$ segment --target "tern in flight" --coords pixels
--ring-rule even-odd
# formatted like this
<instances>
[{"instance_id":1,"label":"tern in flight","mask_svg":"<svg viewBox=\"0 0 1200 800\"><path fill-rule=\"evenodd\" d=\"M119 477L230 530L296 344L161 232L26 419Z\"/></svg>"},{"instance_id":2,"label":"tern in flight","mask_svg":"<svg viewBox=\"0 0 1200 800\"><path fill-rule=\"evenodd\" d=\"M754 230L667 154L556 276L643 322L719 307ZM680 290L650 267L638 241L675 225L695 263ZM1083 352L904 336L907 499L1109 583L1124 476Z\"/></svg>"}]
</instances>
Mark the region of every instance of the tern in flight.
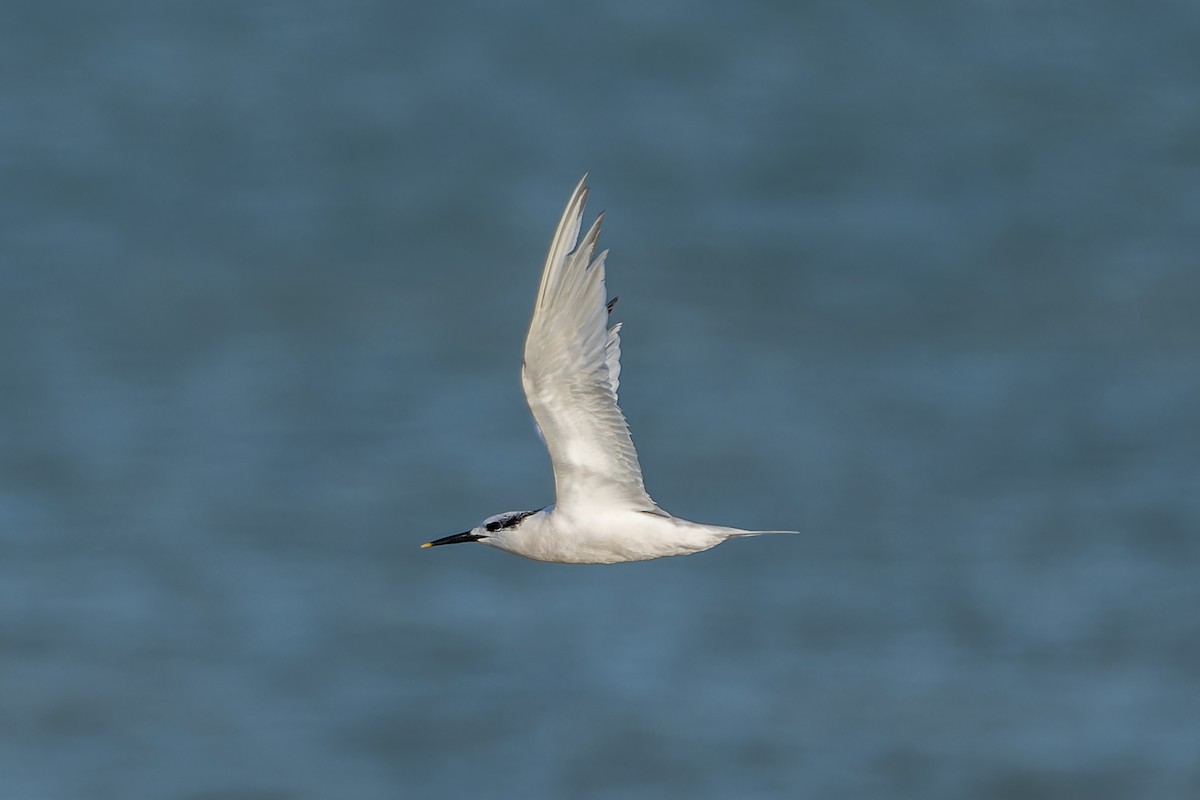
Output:
<instances>
[{"instance_id":1,"label":"tern in flight","mask_svg":"<svg viewBox=\"0 0 1200 800\"><path fill-rule=\"evenodd\" d=\"M620 368L620 322L609 328L607 322L617 298L606 302L604 250L595 255L603 214L599 215L577 245L587 193L586 175L572 193L551 240L524 348L522 383L526 399L551 459L556 491L554 504L536 510L501 513L488 518L472 530L427 542L421 547L476 542L534 560L562 563L611 564L698 553L731 538L795 531L753 531L702 524L675 517L660 508L645 491L640 465L624 416L617 403Z\"/></svg>"}]
</instances>

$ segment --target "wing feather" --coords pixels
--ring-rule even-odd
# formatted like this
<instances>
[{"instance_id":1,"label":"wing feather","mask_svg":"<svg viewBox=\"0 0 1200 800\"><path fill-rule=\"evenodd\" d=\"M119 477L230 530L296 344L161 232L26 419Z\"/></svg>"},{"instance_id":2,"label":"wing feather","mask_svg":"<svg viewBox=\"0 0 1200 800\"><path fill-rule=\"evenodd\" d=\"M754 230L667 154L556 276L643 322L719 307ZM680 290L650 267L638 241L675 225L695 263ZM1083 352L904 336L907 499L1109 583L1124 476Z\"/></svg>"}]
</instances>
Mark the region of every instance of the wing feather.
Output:
<instances>
[{"instance_id":1,"label":"wing feather","mask_svg":"<svg viewBox=\"0 0 1200 800\"><path fill-rule=\"evenodd\" d=\"M644 487L640 465L625 419L617 404L620 368L620 323L608 329L605 281L605 250L594 257L603 217L602 213L577 243L588 192L584 177L571 195L550 244L525 345L522 381L527 401L551 457L556 485L556 509L561 513L575 513L590 506L617 506L649 511L659 511Z\"/></svg>"}]
</instances>

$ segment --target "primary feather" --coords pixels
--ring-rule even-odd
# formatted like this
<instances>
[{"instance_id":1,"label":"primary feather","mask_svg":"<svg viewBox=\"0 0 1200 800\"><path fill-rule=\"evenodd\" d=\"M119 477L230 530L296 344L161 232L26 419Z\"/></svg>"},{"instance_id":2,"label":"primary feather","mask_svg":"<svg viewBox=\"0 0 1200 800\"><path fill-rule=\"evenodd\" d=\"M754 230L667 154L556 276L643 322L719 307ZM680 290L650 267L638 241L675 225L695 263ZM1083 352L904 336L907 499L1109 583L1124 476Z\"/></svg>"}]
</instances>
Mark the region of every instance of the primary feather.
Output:
<instances>
[{"instance_id":1,"label":"primary feather","mask_svg":"<svg viewBox=\"0 0 1200 800\"><path fill-rule=\"evenodd\" d=\"M572 194L550 244L525 345L522 381L526 399L552 460L556 489L556 508L563 514L585 513L588 506L619 507L655 512L658 508L645 490L640 466L624 415L617 404L620 369L620 324L608 328L604 263L607 250L595 254L603 215L599 216L580 241L578 237L588 191L582 179Z\"/></svg>"}]
</instances>

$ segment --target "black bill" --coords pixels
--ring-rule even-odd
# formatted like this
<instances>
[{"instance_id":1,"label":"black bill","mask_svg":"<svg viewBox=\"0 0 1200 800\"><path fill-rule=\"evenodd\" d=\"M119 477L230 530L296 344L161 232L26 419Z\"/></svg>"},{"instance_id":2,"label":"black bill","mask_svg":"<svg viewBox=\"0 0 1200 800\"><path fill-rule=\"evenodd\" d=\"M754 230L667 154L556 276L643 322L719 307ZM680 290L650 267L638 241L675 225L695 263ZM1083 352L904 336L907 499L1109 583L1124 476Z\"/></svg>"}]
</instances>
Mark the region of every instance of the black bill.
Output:
<instances>
[{"instance_id":1,"label":"black bill","mask_svg":"<svg viewBox=\"0 0 1200 800\"><path fill-rule=\"evenodd\" d=\"M470 530L466 532L452 535L428 542L420 546L424 548L452 544L475 542L483 538L483 536L472 533Z\"/></svg>"}]
</instances>

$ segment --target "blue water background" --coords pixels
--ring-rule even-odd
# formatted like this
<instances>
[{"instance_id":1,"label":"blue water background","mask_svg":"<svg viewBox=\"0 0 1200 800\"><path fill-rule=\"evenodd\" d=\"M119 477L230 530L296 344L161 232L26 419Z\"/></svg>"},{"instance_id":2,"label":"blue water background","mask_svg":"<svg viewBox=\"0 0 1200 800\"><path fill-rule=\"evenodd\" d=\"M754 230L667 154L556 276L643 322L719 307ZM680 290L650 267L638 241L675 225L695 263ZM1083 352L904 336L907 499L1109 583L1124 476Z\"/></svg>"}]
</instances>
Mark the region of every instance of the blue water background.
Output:
<instances>
[{"instance_id":1,"label":"blue water background","mask_svg":"<svg viewBox=\"0 0 1200 800\"><path fill-rule=\"evenodd\" d=\"M116 2L7 3L0 20L0 796L9 800L472 797L577 798L1186 798L1200 794L1200 9L1185 2L648 3ZM700 556L604 569L535 564L476 546L420 551L419 542L553 499L550 471L518 390L520 348L546 243L567 193L590 170L624 336L622 398L654 498L679 516L748 527L798 527L805 535L737 541Z\"/></svg>"}]
</instances>

